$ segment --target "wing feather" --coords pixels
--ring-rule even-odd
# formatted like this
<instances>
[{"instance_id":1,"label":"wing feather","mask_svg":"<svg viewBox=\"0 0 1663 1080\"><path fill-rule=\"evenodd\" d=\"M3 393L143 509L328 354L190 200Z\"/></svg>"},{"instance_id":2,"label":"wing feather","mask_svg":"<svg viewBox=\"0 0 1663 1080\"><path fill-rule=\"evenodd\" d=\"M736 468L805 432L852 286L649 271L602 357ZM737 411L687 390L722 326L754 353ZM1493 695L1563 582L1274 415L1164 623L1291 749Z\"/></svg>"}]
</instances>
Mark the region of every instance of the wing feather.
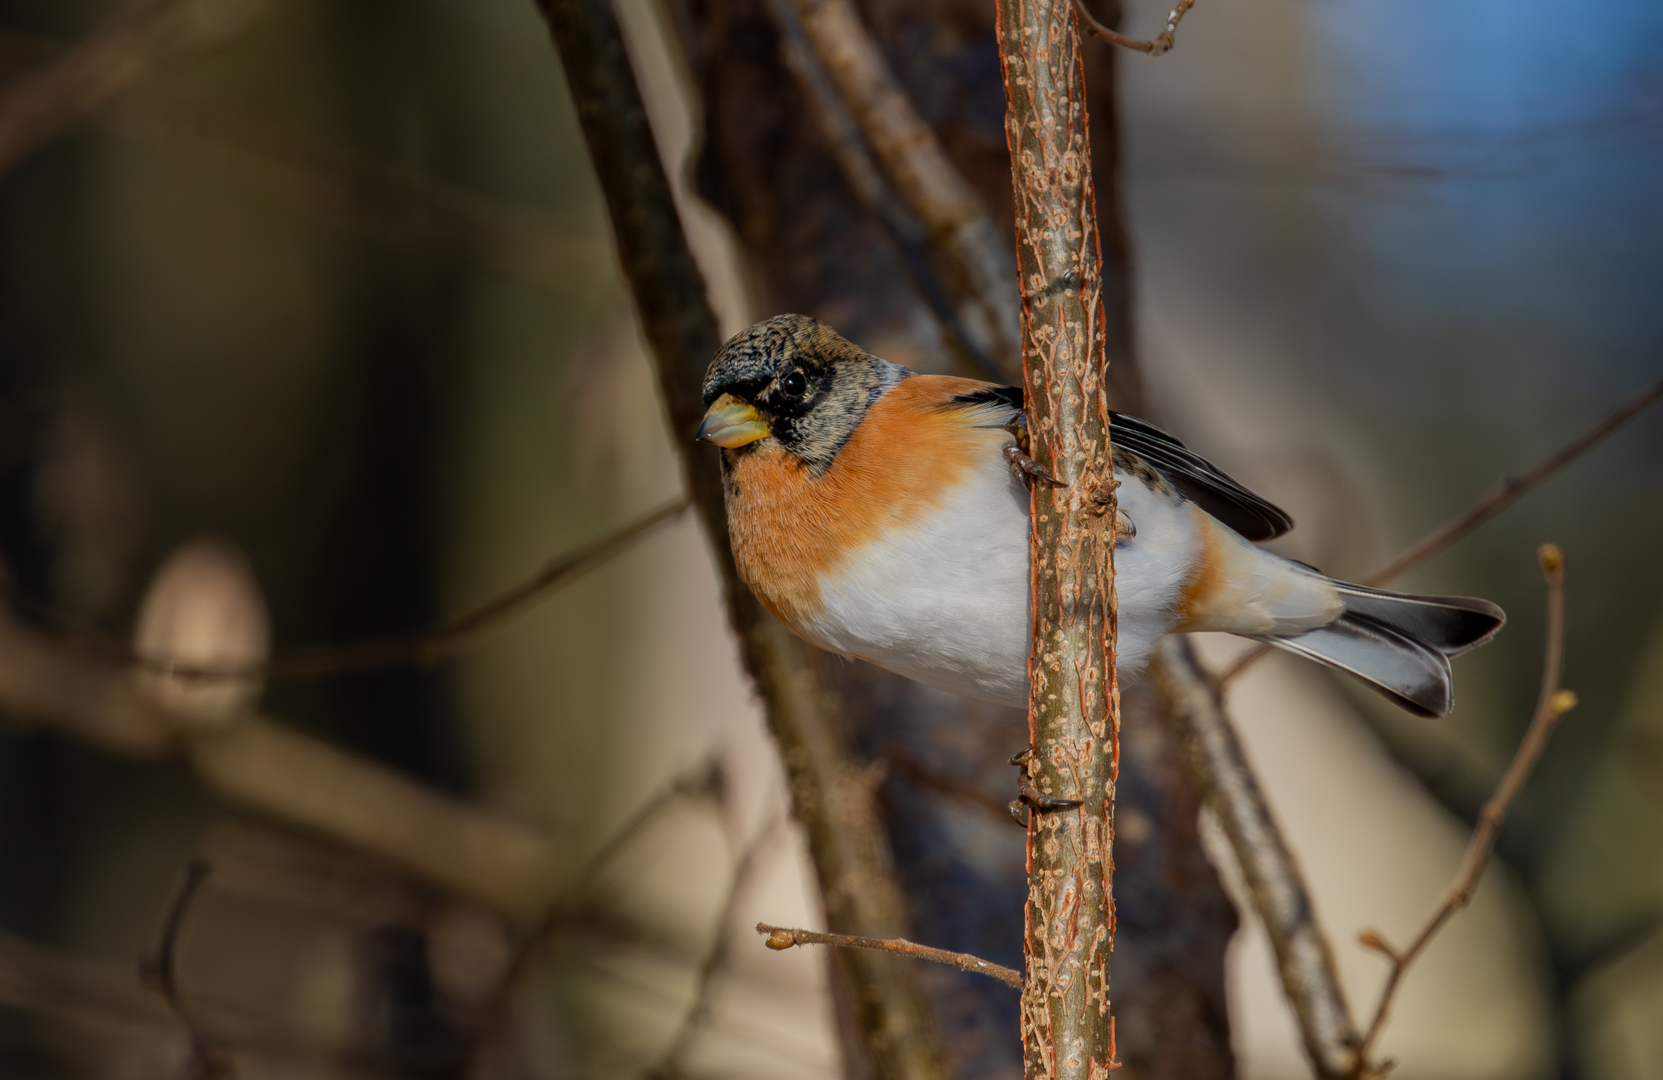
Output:
<instances>
[{"instance_id":1,"label":"wing feather","mask_svg":"<svg viewBox=\"0 0 1663 1080\"><path fill-rule=\"evenodd\" d=\"M1251 542L1268 540L1288 532L1294 523L1288 514L1246 488L1166 432L1134 417L1111 412L1111 440L1116 448L1132 452L1167 477L1171 483L1203 509ZM956 396L954 400L967 405L998 405L1020 411L1024 406L1024 391L1020 388L989 385L975 392Z\"/></svg>"}]
</instances>

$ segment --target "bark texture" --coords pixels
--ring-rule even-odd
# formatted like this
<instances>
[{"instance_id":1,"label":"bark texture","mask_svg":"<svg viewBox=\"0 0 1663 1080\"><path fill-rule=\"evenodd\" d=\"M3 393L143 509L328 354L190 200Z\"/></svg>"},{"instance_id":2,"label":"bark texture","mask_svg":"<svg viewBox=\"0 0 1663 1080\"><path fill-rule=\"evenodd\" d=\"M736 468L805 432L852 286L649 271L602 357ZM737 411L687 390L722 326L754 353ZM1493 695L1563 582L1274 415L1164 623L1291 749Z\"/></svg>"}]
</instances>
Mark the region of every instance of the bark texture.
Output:
<instances>
[{"instance_id":1,"label":"bark texture","mask_svg":"<svg viewBox=\"0 0 1663 1080\"><path fill-rule=\"evenodd\" d=\"M907 272L886 233L851 189L781 54L764 0L674 0L669 4L705 106L704 140L695 167L701 191L733 224L746 254L759 313L798 311L815 315L879 354L922 370L953 370L924 303L906 287ZM1004 760L1024 743L1022 712L952 697L865 664L832 661L826 670L864 753L885 768L879 795L918 941L1019 966L1022 955L1022 909L1027 892L1023 834L1004 815L1014 776ZM1237 917L1198 841L1199 800L1178 731L1141 683L1125 694L1124 743L1127 766L1118 790L1116 988L1117 1033L1125 1076L1146 1080L1223 1080L1234 1075L1224 989L1224 954ZM872 0L860 10L899 81L1007 238L1014 227L1010 164L1004 137L1004 97L992 5L976 0ZM1102 248L1101 289L1110 404L1146 416L1131 343L1128 252L1121 215L1114 50L1086 43L1089 116ZM920 970L953 1075L968 1080L1008 1080L1022 1069L1017 993L992 981L925 964ZM948 287L968 287L947 268L937 268Z\"/></svg>"},{"instance_id":2,"label":"bark texture","mask_svg":"<svg viewBox=\"0 0 1663 1080\"><path fill-rule=\"evenodd\" d=\"M998 26L1007 97L1007 133L1012 165L1030 452L1062 485L1035 484L1031 487L1033 642L1030 663L1028 778L1041 795L1078 801L1076 809L1034 810L1028 830L1029 893L1025 914L1027 977L1021 999L1025 1076L1094 1080L1117 1068L1109 986L1109 958L1113 948L1113 819L1119 760L1119 696L1115 676L1115 603L1113 573L1115 495L1105 374L1098 243L1081 42L1072 5L1058 0L1002 0Z\"/></svg>"},{"instance_id":3,"label":"bark texture","mask_svg":"<svg viewBox=\"0 0 1663 1080\"><path fill-rule=\"evenodd\" d=\"M853 757L837 702L823 687L817 655L771 618L737 577L728 542L716 452L690 441L704 409L699 391L705 369L720 343L701 275L687 244L615 17L608 0L539 0L558 47L589 151L608 203L617 250L657 365L661 388L686 475L723 575L732 624L740 635L746 665L758 687L790 778L795 812L807 829L829 925L836 932L878 937L907 935L905 908L867 774ZM885 1078L933 1080L943 1073L911 959L861 950L838 950L831 960L842 978L859 1040L844 1040L856 1073L870 1070Z\"/></svg>"}]
</instances>

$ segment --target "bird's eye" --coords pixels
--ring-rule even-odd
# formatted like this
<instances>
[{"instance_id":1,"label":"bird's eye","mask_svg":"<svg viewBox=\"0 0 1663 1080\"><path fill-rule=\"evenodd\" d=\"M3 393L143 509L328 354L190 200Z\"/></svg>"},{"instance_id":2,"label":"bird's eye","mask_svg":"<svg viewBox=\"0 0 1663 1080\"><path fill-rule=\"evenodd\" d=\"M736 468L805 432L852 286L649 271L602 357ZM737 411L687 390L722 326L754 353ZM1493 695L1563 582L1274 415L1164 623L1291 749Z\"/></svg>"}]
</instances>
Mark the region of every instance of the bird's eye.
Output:
<instances>
[{"instance_id":1,"label":"bird's eye","mask_svg":"<svg viewBox=\"0 0 1663 1080\"><path fill-rule=\"evenodd\" d=\"M795 369L785 374L781 379L779 384L780 392L787 398L799 398L807 391L807 378L800 370Z\"/></svg>"}]
</instances>

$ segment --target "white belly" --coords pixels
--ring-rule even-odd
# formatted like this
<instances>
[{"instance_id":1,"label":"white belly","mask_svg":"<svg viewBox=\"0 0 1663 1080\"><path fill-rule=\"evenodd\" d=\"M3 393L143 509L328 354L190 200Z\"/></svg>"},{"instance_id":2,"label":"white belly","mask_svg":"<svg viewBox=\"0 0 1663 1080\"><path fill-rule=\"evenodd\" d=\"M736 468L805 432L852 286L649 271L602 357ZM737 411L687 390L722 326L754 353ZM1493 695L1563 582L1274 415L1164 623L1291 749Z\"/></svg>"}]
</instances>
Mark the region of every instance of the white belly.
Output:
<instances>
[{"instance_id":1,"label":"white belly","mask_svg":"<svg viewBox=\"0 0 1663 1080\"><path fill-rule=\"evenodd\" d=\"M1027 704L1027 658L1030 645L1028 492L1001 459L994 459L941 506L905 532L866 546L843 567L820 578L822 613L803 627L806 635L827 650L864 659L923 683L957 693L1011 705ZM1116 547L1116 580L1119 605L1118 670L1124 674L1140 668L1157 639L1173 625L1173 610L1189 573L1198 539L1187 507L1155 494L1122 472L1121 507L1137 526L1137 537Z\"/></svg>"}]
</instances>

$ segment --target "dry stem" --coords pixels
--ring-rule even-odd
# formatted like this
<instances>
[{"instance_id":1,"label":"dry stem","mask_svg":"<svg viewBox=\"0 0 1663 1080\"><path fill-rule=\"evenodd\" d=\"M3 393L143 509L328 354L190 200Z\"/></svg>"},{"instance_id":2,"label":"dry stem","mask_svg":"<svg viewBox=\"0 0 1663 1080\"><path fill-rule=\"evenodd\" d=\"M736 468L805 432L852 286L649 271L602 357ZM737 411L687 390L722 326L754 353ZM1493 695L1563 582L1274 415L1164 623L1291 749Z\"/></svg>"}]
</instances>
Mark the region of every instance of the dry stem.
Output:
<instances>
[{"instance_id":1,"label":"dry stem","mask_svg":"<svg viewBox=\"0 0 1663 1080\"><path fill-rule=\"evenodd\" d=\"M1251 902L1263 922L1275 956L1284 992L1293 1009L1307 1054L1321 1080L1347 1080L1357 1075L1359 1035L1339 984L1331 947L1317 922L1308 887L1272 813L1225 710L1218 685L1198 663L1185 637L1170 634L1159 643L1150 665L1150 677L1185 734L1192 764L1241 868Z\"/></svg>"},{"instance_id":2,"label":"dry stem","mask_svg":"<svg viewBox=\"0 0 1663 1080\"><path fill-rule=\"evenodd\" d=\"M782 59L798 83L847 184L862 206L882 225L919 294L935 318L946 344L960 359L989 379L1002 380L1005 375L982 345L973 338L930 263L927 252L932 245L927 226L897 200L870 153L860 127L815 54L792 0L768 0L768 8L781 38Z\"/></svg>"},{"instance_id":3,"label":"dry stem","mask_svg":"<svg viewBox=\"0 0 1663 1080\"><path fill-rule=\"evenodd\" d=\"M979 317L969 329L977 336L979 347L1007 372L1015 372L1020 354L1018 292L1013 286L1011 261L986 208L951 162L933 130L918 113L850 0L792 0L812 48L844 99L888 175L934 235L941 250L956 262L969 284Z\"/></svg>"},{"instance_id":4,"label":"dry stem","mask_svg":"<svg viewBox=\"0 0 1663 1080\"><path fill-rule=\"evenodd\" d=\"M1023 984L1022 974L1016 970L967 954L934 948L898 938L877 938L825 933L801 929L776 927L765 923L758 923L755 931L768 936L767 944L770 949L782 950L800 945L815 944L846 948L875 950L900 954L951 966L967 972L989 976L1020 990Z\"/></svg>"},{"instance_id":5,"label":"dry stem","mask_svg":"<svg viewBox=\"0 0 1663 1080\"><path fill-rule=\"evenodd\" d=\"M153 960L144 965L142 973L156 988L188 1036L190 1048L190 1058L185 1070L186 1080L231 1080L235 1074L233 1063L222 1046L207 1036L186 1003L178 985L176 963L178 940L192 903L211 872L210 865L197 858L188 865L186 877L172 903L165 920L158 951Z\"/></svg>"},{"instance_id":6,"label":"dry stem","mask_svg":"<svg viewBox=\"0 0 1663 1080\"><path fill-rule=\"evenodd\" d=\"M181 43L204 43L230 36L249 26L255 4L236 0L218 0L207 6L200 0L159 0L135 12L124 11L103 22L90 35L54 61L13 81L0 94L0 177L7 173L36 149L140 81L170 48Z\"/></svg>"},{"instance_id":7,"label":"dry stem","mask_svg":"<svg viewBox=\"0 0 1663 1080\"><path fill-rule=\"evenodd\" d=\"M1037 482L1030 487L1032 644L1028 666L1030 744L1025 778L1037 798L1079 800L1073 809L1035 810L1026 831L1029 887L1024 913L1024 951L1027 967L1021 1010L1025 1077L1094 1080L1117 1066L1110 1011L1109 960L1113 947L1113 808L1119 761L1119 693L1115 678L1116 603L1114 589L1115 492L1107 399L1101 270L1081 44L1073 8L1056 0L1000 0L998 32L1007 105L1006 130L1012 166L1030 453L1061 485Z\"/></svg>"},{"instance_id":8,"label":"dry stem","mask_svg":"<svg viewBox=\"0 0 1663 1080\"><path fill-rule=\"evenodd\" d=\"M700 966L692 999L676 1035L656 1065L646 1073L649 1080L673 1080L684 1073L684 1062L700 1035L710 1024L713 1013L713 992L717 979L729 962L737 943L733 927L739 901L750 886L760 860L779 834L786 821L782 814L774 818L762 828L744 849L732 873L724 901L719 909L715 940Z\"/></svg>"},{"instance_id":9,"label":"dry stem","mask_svg":"<svg viewBox=\"0 0 1663 1080\"><path fill-rule=\"evenodd\" d=\"M551 561L533 577L473 611L426 632L297 650L264 664L240 668L204 667L170 662L165 658L126 655L131 665L184 681L297 679L364 671L412 664L426 666L457 653L540 602L576 578L608 562L651 531L682 514L692 503L684 496L575 551Z\"/></svg>"},{"instance_id":10,"label":"dry stem","mask_svg":"<svg viewBox=\"0 0 1663 1080\"><path fill-rule=\"evenodd\" d=\"M1193 5L1196 0L1181 0L1169 14L1164 30L1153 39L1145 40L1135 39L1120 33L1096 18L1085 5L1084 0L1072 0L1080 17L1094 35L1117 46L1153 56L1163 55L1174 47L1177 25Z\"/></svg>"},{"instance_id":11,"label":"dry stem","mask_svg":"<svg viewBox=\"0 0 1663 1080\"><path fill-rule=\"evenodd\" d=\"M1469 904L1477 888L1509 808L1537 763L1558 720L1576 704L1575 694L1560 687L1564 643L1563 552L1554 544L1543 544L1538 553L1548 590L1548 623L1541 688L1532 721L1498 787L1485 804L1446 898L1406 949L1399 951L1392 946L1376 931L1366 931L1358 937L1364 946L1384 955L1392 966L1371 1022L1358 1052L1366 1060L1381 1034L1404 975L1450 918Z\"/></svg>"},{"instance_id":12,"label":"dry stem","mask_svg":"<svg viewBox=\"0 0 1663 1080\"><path fill-rule=\"evenodd\" d=\"M731 621L740 638L744 661L757 686L791 783L794 811L805 827L831 926L891 937L905 928L905 908L871 790L854 758L840 710L823 683L816 654L769 615L739 579L729 549L719 462L713 449L693 444L691 437L704 411L702 377L720 342L700 272L686 240L616 18L607 0L538 0L550 26L590 155L607 201L615 242L658 373L688 484L722 573ZM906 966L880 954L850 953L842 965L851 979L860 1033L884 1076L899 1080L933 1080L943 1074L926 1006Z\"/></svg>"}]
</instances>

